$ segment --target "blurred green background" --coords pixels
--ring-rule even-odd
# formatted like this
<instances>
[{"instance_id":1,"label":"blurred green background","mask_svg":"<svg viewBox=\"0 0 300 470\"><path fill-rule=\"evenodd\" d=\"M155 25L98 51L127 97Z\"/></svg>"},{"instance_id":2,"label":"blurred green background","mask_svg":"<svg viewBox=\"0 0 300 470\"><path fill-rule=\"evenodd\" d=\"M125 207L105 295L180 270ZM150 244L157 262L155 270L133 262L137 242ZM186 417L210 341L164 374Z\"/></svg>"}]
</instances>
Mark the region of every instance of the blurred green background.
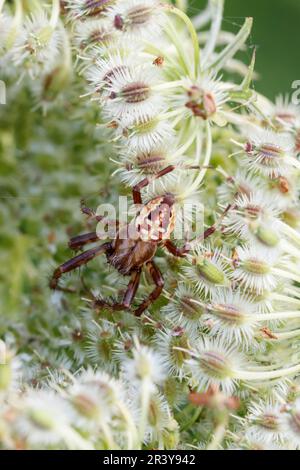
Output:
<instances>
[{"instance_id":1,"label":"blurred green background","mask_svg":"<svg viewBox=\"0 0 300 470\"><path fill-rule=\"evenodd\" d=\"M300 0L225 0L225 16L223 25L224 29L229 29L233 31L237 31L239 25L243 24L243 18L247 16L254 16L254 26L251 37L248 42L249 45L258 45L256 70L260 75L260 79L256 84L256 89L271 98L281 93L286 93L291 91L291 85L294 80L300 80ZM191 10L193 12L206 4L206 0L190 0Z\"/></svg>"}]
</instances>

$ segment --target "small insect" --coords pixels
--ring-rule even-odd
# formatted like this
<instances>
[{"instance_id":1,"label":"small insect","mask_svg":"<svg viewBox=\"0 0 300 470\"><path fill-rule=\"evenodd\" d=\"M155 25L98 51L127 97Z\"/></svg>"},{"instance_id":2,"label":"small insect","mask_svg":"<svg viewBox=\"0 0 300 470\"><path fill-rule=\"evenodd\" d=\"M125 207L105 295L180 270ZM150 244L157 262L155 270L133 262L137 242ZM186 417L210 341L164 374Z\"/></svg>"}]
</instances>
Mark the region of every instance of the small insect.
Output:
<instances>
[{"instance_id":1,"label":"small insect","mask_svg":"<svg viewBox=\"0 0 300 470\"><path fill-rule=\"evenodd\" d=\"M136 316L140 316L154 302L158 299L162 292L164 285L163 276L153 260L159 246L163 246L173 255L177 257L185 257L191 249L191 245L187 243L179 249L170 239L175 227L176 214L174 209L175 199L174 195L168 193L152 199L147 203L143 205L141 190L148 186L151 182L173 171L175 168L172 164L155 175L151 180L145 178L133 188L133 202L141 208L134 220L134 231L127 225L122 227L117 223L118 230L113 241L102 244L83 252L60 266L54 272L50 284L50 289L56 289L70 291L59 286L59 280L63 274L70 272L86 264L101 254L106 254L108 263L124 276L130 276L130 280L122 301L113 303L100 299L95 299L95 306L112 309L113 311L130 310L139 286L142 271L145 266L150 274L155 285L155 289L134 312ZM81 250L86 244L100 242L96 231L72 238L69 243L70 249ZM95 215L94 211L86 207L82 207L82 212L101 222L102 218ZM198 240L203 240L214 233L217 225L208 228ZM229 211L228 207L225 212Z\"/></svg>"},{"instance_id":2,"label":"small insect","mask_svg":"<svg viewBox=\"0 0 300 470\"><path fill-rule=\"evenodd\" d=\"M165 60L163 56L159 56L153 61L153 65L158 66L156 67L161 67L165 64L164 63Z\"/></svg>"}]
</instances>

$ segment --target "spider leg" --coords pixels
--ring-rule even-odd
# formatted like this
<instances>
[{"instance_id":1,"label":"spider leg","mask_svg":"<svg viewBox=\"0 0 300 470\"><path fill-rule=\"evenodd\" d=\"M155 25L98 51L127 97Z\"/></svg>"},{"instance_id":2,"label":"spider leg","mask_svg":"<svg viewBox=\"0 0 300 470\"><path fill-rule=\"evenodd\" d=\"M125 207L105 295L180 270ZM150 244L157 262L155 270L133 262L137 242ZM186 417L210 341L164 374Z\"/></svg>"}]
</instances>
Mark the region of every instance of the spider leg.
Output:
<instances>
[{"instance_id":1,"label":"spider leg","mask_svg":"<svg viewBox=\"0 0 300 470\"><path fill-rule=\"evenodd\" d=\"M227 214L234 206L233 204L229 204L221 215L219 219L216 223L206 229L201 235L190 242L185 243L184 247L178 248L171 240L167 240L164 244L168 251L173 255L177 257L185 257L191 250L196 244L202 242L208 238L216 232L222 223L224 219Z\"/></svg>"},{"instance_id":2,"label":"spider leg","mask_svg":"<svg viewBox=\"0 0 300 470\"><path fill-rule=\"evenodd\" d=\"M156 286L154 290L149 296L148 298L144 300L142 304L136 309L135 314L137 317L141 316L144 311L160 296L164 286L164 280L161 273L158 268L152 260L151 262L150 262L146 265L150 272L152 278Z\"/></svg>"},{"instance_id":3,"label":"spider leg","mask_svg":"<svg viewBox=\"0 0 300 470\"><path fill-rule=\"evenodd\" d=\"M171 165L169 165L169 166L160 171L150 179L146 178L141 181L136 185L133 188L133 192L132 190L134 204L140 204L144 203L142 201L141 190L146 187L153 181L158 179L175 170L175 166Z\"/></svg>"},{"instance_id":4,"label":"spider leg","mask_svg":"<svg viewBox=\"0 0 300 470\"><path fill-rule=\"evenodd\" d=\"M76 250L80 250L84 245L91 243L93 243L99 240L98 236L96 232L92 232L88 233L71 238L68 244L69 248L76 251Z\"/></svg>"},{"instance_id":5,"label":"spider leg","mask_svg":"<svg viewBox=\"0 0 300 470\"><path fill-rule=\"evenodd\" d=\"M142 201L141 190L146 187L152 182L170 173L176 169L175 165L170 165L160 171L150 179L146 178L141 181L136 185L133 188L133 198L134 204L140 204L144 203ZM209 169L213 168L211 166L207 166L207 167L196 165L198 166L188 166L181 168L184 169L190 170L197 169L201 169L205 168Z\"/></svg>"},{"instance_id":6,"label":"spider leg","mask_svg":"<svg viewBox=\"0 0 300 470\"><path fill-rule=\"evenodd\" d=\"M81 212L85 215L86 215L91 219L93 219L97 221L101 221L103 220L103 216L97 216L95 211L92 209L86 206L84 200L81 200Z\"/></svg>"},{"instance_id":7,"label":"spider leg","mask_svg":"<svg viewBox=\"0 0 300 470\"><path fill-rule=\"evenodd\" d=\"M193 240L187 244L187 246L189 248L189 252L197 243L202 242L208 238L216 232L220 227L221 226L224 219L230 210L232 210L235 206L234 202L233 204L229 204L220 216L218 220L211 226L206 229L203 233L203 234Z\"/></svg>"},{"instance_id":8,"label":"spider leg","mask_svg":"<svg viewBox=\"0 0 300 470\"><path fill-rule=\"evenodd\" d=\"M90 220L96 220L97 222L101 222L105 221L106 223L110 223L109 219L108 219L104 216L97 215L96 211L86 206L83 200L81 202L81 212L85 215L87 215ZM116 227L119 227L119 220L117 220L115 221Z\"/></svg>"},{"instance_id":9,"label":"spider leg","mask_svg":"<svg viewBox=\"0 0 300 470\"><path fill-rule=\"evenodd\" d=\"M66 262L58 267L54 272L51 280L49 285L51 289L55 289L68 292L73 292L73 290L61 288L58 284L59 280L63 274L70 272L86 264L97 256L101 255L107 251L111 248L111 243L106 243L99 246L86 251L75 257Z\"/></svg>"},{"instance_id":10,"label":"spider leg","mask_svg":"<svg viewBox=\"0 0 300 470\"><path fill-rule=\"evenodd\" d=\"M167 240L165 243L165 246L170 253L174 256L177 257L185 257L188 252L190 251L188 245L186 244L182 247L181 248L177 247L176 246L171 240Z\"/></svg>"},{"instance_id":11,"label":"spider leg","mask_svg":"<svg viewBox=\"0 0 300 470\"><path fill-rule=\"evenodd\" d=\"M120 311L129 309L133 301L137 291L140 282L141 270L133 272L131 279L128 286L121 303L110 303L107 301L101 299L97 299L94 303L95 307L106 307L115 311Z\"/></svg>"}]
</instances>

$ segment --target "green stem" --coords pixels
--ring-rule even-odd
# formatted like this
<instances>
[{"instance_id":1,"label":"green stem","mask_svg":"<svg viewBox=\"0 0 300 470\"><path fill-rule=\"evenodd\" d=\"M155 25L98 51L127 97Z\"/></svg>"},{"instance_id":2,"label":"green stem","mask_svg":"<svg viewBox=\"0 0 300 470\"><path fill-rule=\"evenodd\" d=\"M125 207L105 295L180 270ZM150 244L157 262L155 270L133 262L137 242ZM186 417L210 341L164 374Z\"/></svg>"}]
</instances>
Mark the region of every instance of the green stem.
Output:
<instances>
[{"instance_id":1,"label":"green stem","mask_svg":"<svg viewBox=\"0 0 300 470\"><path fill-rule=\"evenodd\" d=\"M117 450L118 448L114 440L109 426L106 425L106 423L101 423L101 428L103 432L103 434L108 446L108 450Z\"/></svg>"},{"instance_id":2,"label":"green stem","mask_svg":"<svg viewBox=\"0 0 300 470\"><path fill-rule=\"evenodd\" d=\"M197 130L193 130L195 131L192 131L190 137L187 139L179 139L179 141L183 141L184 143L177 149L173 155L174 159L178 157L183 156L184 154L192 145L197 136Z\"/></svg>"},{"instance_id":3,"label":"green stem","mask_svg":"<svg viewBox=\"0 0 300 470\"><path fill-rule=\"evenodd\" d=\"M186 111L186 109L182 107L169 112L164 113L159 115L157 118L159 121L168 120L181 115Z\"/></svg>"},{"instance_id":4,"label":"green stem","mask_svg":"<svg viewBox=\"0 0 300 470\"><path fill-rule=\"evenodd\" d=\"M233 42L228 45L218 56L209 66L209 70L213 70L216 71L220 70L227 61L228 60L233 57L246 41L251 31L253 23L253 18L247 18L244 24L235 38Z\"/></svg>"},{"instance_id":5,"label":"green stem","mask_svg":"<svg viewBox=\"0 0 300 470\"><path fill-rule=\"evenodd\" d=\"M300 276L290 271L290 272L285 271L281 269L276 268L273 268L272 271L274 274L289 280L300 283Z\"/></svg>"},{"instance_id":6,"label":"green stem","mask_svg":"<svg viewBox=\"0 0 300 470\"><path fill-rule=\"evenodd\" d=\"M141 393L140 397L141 403L141 413L139 427L139 433L141 444L144 440L144 437L148 419L149 407L151 395L150 389L150 385L147 380L142 381L141 389Z\"/></svg>"},{"instance_id":7,"label":"green stem","mask_svg":"<svg viewBox=\"0 0 300 470\"><path fill-rule=\"evenodd\" d=\"M135 424L131 416L131 415L125 406L120 402L119 401L118 406L118 407L123 417L127 424L128 430L128 450L134 450L138 447L139 443L137 431Z\"/></svg>"},{"instance_id":8,"label":"green stem","mask_svg":"<svg viewBox=\"0 0 300 470\"><path fill-rule=\"evenodd\" d=\"M211 442L208 446L206 450L219 450L220 447L224 439L228 422L228 416L227 418L222 420L217 426L214 432L213 438Z\"/></svg>"},{"instance_id":9,"label":"green stem","mask_svg":"<svg viewBox=\"0 0 300 470\"><path fill-rule=\"evenodd\" d=\"M177 80L175 81L171 81L157 85L152 87L152 91L162 91L171 89L175 88L184 87L184 82L181 80Z\"/></svg>"},{"instance_id":10,"label":"green stem","mask_svg":"<svg viewBox=\"0 0 300 470\"><path fill-rule=\"evenodd\" d=\"M171 22L165 28L165 32L169 38L173 43L177 51L178 55L179 63L182 69L187 76L191 75L190 74L189 67L186 58L186 54L184 49L181 43L178 39L177 34Z\"/></svg>"},{"instance_id":11,"label":"green stem","mask_svg":"<svg viewBox=\"0 0 300 470\"><path fill-rule=\"evenodd\" d=\"M199 408L198 406L190 420L189 419L187 423L183 424L185 425L181 428L181 432L187 431L196 423L200 416L202 412L203 408L203 407L200 406Z\"/></svg>"},{"instance_id":12,"label":"green stem","mask_svg":"<svg viewBox=\"0 0 300 470\"><path fill-rule=\"evenodd\" d=\"M15 9L14 18L13 16L12 26L6 39L6 47L8 50L12 48L14 44L19 30L22 24L23 18L23 9L22 0L17 0L16 2Z\"/></svg>"},{"instance_id":13,"label":"green stem","mask_svg":"<svg viewBox=\"0 0 300 470\"><path fill-rule=\"evenodd\" d=\"M194 52L194 78L198 77L197 76L200 71L200 49L198 40L198 36L193 24L189 17L181 10L177 8L172 5L164 5L163 8L167 10L169 12L176 15L177 16L184 22L191 36Z\"/></svg>"},{"instance_id":14,"label":"green stem","mask_svg":"<svg viewBox=\"0 0 300 470\"><path fill-rule=\"evenodd\" d=\"M186 11L187 9L187 2L188 4L187 0L176 0L176 7L182 10L182 11Z\"/></svg>"},{"instance_id":15,"label":"green stem","mask_svg":"<svg viewBox=\"0 0 300 470\"><path fill-rule=\"evenodd\" d=\"M248 316L249 320L256 321L254 322L261 321L284 320L300 318L300 311L288 311L284 312L277 312L265 314L256 314Z\"/></svg>"},{"instance_id":16,"label":"green stem","mask_svg":"<svg viewBox=\"0 0 300 470\"><path fill-rule=\"evenodd\" d=\"M255 68L256 58L256 49L254 49L251 61L248 71L248 72L244 79L242 84L241 87L244 91L248 91L250 88L253 78Z\"/></svg>"},{"instance_id":17,"label":"green stem","mask_svg":"<svg viewBox=\"0 0 300 470\"><path fill-rule=\"evenodd\" d=\"M296 247L286 240L282 239L284 240L281 240L281 244L282 248L286 251L286 253L293 256L294 258L299 259L300 259L300 252L299 248Z\"/></svg>"},{"instance_id":18,"label":"green stem","mask_svg":"<svg viewBox=\"0 0 300 470\"><path fill-rule=\"evenodd\" d=\"M68 450L74 450L74 446L78 450L95 450L93 446L88 440L83 438L80 434L73 429L65 426L61 430L57 430L62 437L65 442L66 446L70 449Z\"/></svg>"},{"instance_id":19,"label":"green stem","mask_svg":"<svg viewBox=\"0 0 300 470\"><path fill-rule=\"evenodd\" d=\"M186 190L186 195L192 194L192 192L198 189L202 182L205 176L208 167L210 162L212 151L212 136L210 123L206 120L206 151L204 160L202 165L204 168L200 171L198 176L190 187ZM199 147L199 143L198 141L198 145Z\"/></svg>"},{"instance_id":20,"label":"green stem","mask_svg":"<svg viewBox=\"0 0 300 470\"><path fill-rule=\"evenodd\" d=\"M224 0L216 0L214 7L213 15L214 17L212 22L211 27L205 47L203 51L203 55L205 59L209 57L214 52L218 38L221 28L223 16L224 4Z\"/></svg>"},{"instance_id":21,"label":"green stem","mask_svg":"<svg viewBox=\"0 0 300 470\"><path fill-rule=\"evenodd\" d=\"M280 228L282 229L283 233L289 237L296 243L300 245L300 234L294 229L288 225L283 222L279 222L280 224Z\"/></svg>"},{"instance_id":22,"label":"green stem","mask_svg":"<svg viewBox=\"0 0 300 470\"><path fill-rule=\"evenodd\" d=\"M67 30L66 29L62 27L63 46L64 60L64 65L66 70L70 75L71 76L73 71L72 62L72 53L70 41Z\"/></svg>"},{"instance_id":23,"label":"green stem","mask_svg":"<svg viewBox=\"0 0 300 470\"><path fill-rule=\"evenodd\" d=\"M299 305L300 307L300 300L295 298L280 294L277 294L275 293L270 296L272 298L270 299L281 301L288 303L290 303L294 305Z\"/></svg>"},{"instance_id":24,"label":"green stem","mask_svg":"<svg viewBox=\"0 0 300 470\"><path fill-rule=\"evenodd\" d=\"M282 340L291 339L300 336L300 329L296 329L298 330L294 330L286 332L274 332L274 334L277 338L278 341Z\"/></svg>"},{"instance_id":25,"label":"green stem","mask_svg":"<svg viewBox=\"0 0 300 470\"><path fill-rule=\"evenodd\" d=\"M235 378L242 380L247 380L251 381L252 380L257 381L261 380L263 381L282 378L282 377L286 377L300 373L300 364L298 364L288 368L271 371L261 370L253 371L249 371L237 370L235 373Z\"/></svg>"},{"instance_id":26,"label":"green stem","mask_svg":"<svg viewBox=\"0 0 300 470\"><path fill-rule=\"evenodd\" d=\"M284 292L285 293L294 297L300 301L300 289L295 286L291 286L293 287L285 287Z\"/></svg>"},{"instance_id":27,"label":"green stem","mask_svg":"<svg viewBox=\"0 0 300 470\"><path fill-rule=\"evenodd\" d=\"M60 13L60 0L52 0L52 9L50 21L50 26L54 29L56 28L58 21Z\"/></svg>"}]
</instances>

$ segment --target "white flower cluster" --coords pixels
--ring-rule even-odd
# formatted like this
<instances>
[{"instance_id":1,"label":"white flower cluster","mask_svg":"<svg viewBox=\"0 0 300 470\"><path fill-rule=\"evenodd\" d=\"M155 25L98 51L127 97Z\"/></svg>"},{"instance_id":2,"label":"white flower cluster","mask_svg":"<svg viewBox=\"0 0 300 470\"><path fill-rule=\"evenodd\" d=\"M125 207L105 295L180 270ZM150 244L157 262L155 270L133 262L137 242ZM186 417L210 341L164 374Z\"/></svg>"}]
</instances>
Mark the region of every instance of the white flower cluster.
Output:
<instances>
[{"instance_id":1,"label":"white flower cluster","mask_svg":"<svg viewBox=\"0 0 300 470\"><path fill-rule=\"evenodd\" d=\"M84 371L79 371L74 377L66 370L62 370L62 379L59 386L52 377L46 389L27 388L21 392L17 389L21 374L21 364L10 354L5 365L0 365L0 402L1 442L8 448L55 449L83 449L87 450L100 449L139 449L145 441L150 445L160 441L162 447L170 448L177 443L179 435L178 428L168 404L157 388L165 378L165 372L155 352L139 344L136 339L132 358L122 361L123 373L118 380L101 371L95 371L90 368Z\"/></svg>"},{"instance_id":2,"label":"white flower cluster","mask_svg":"<svg viewBox=\"0 0 300 470\"><path fill-rule=\"evenodd\" d=\"M300 225L299 185L300 171L300 110L283 97L274 104L251 89L254 76L255 53L247 67L234 57L245 46L253 23L248 17L236 36L222 31L223 0L209 0L207 9L192 20L184 12L184 2L165 2L153 0L66 0L61 20L59 14L59 2L53 0L52 8L40 7L25 14L19 6L14 13L9 8L0 17L1 63L9 57L21 76L27 74L35 81L31 85L42 104L51 96L53 100L70 79L72 68L77 73L76 84L87 106L96 106L99 128L109 139L113 156L111 169L129 189L146 176L152 183L144 198L163 193L174 193L178 211L191 198L201 204L208 229L204 235L188 241L192 249L186 257L178 261L163 259L168 275L162 302L138 320L125 313L120 317L99 318L91 308L78 320L60 332L54 342L58 348L67 345L72 351L72 360L85 370L78 375L64 371L65 377L40 390L9 391L1 418L4 424L4 447L16 448L20 441L24 447L130 449L150 445L167 448L189 445L188 430L193 432L193 443L200 447L246 449L300 448L300 416L299 393L300 357L298 345L300 334ZM176 170L155 182L153 176L172 164ZM232 417L229 410L236 409L237 401L244 402L243 416ZM238 84L222 79L223 71L239 75ZM110 278L109 287L116 295L120 290ZM219 412L218 433L214 430L215 414ZM200 406L200 412L195 414L194 406Z\"/></svg>"},{"instance_id":3,"label":"white flower cluster","mask_svg":"<svg viewBox=\"0 0 300 470\"><path fill-rule=\"evenodd\" d=\"M130 1L96 2L91 12L90 2L70 0L67 4L70 20L74 23L75 37L80 73L85 76L89 86L88 95L100 105L102 120L111 131L111 139L115 146L117 155L115 162L119 168L115 171L127 185L133 186L145 176L151 181L154 175L172 164L176 170L150 185L151 194L161 194L161 190L174 194L178 216L185 204L196 202L201 205L203 200L198 196L211 159L213 140L212 132L214 128L223 127L236 119L235 113L230 111L230 105L240 101L245 93L251 94L249 87L253 70L246 68L246 76L241 84L222 82L221 69L227 69L227 64L246 41L251 31L252 19L247 18L237 37L232 36L221 52L212 55L221 33L220 19L223 11L223 2L210 2L208 8L210 13L209 19L217 15L211 25L210 37L205 52L200 51L197 31L188 17L183 11L166 2L134 0Z\"/></svg>"}]
</instances>

